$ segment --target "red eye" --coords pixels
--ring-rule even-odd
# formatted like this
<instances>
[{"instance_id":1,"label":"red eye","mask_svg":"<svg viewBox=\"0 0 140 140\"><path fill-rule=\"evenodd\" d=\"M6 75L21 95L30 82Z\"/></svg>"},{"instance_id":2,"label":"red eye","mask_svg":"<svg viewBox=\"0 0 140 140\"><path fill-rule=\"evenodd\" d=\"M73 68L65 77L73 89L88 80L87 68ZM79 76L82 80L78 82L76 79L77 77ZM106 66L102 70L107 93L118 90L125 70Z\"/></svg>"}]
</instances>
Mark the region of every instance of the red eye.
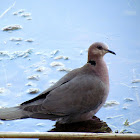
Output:
<instances>
[{"instance_id":1,"label":"red eye","mask_svg":"<svg viewBox=\"0 0 140 140\"><path fill-rule=\"evenodd\" d=\"M100 50L102 50L102 46L98 46L96 47Z\"/></svg>"}]
</instances>

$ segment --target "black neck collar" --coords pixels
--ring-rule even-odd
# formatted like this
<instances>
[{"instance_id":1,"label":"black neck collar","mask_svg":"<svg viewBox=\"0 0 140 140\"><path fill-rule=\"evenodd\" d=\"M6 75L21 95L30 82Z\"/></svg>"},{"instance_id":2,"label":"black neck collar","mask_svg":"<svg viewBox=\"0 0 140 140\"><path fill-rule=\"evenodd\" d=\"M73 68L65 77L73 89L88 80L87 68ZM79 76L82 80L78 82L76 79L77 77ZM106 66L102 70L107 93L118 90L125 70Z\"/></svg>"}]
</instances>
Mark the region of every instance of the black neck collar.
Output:
<instances>
[{"instance_id":1,"label":"black neck collar","mask_svg":"<svg viewBox=\"0 0 140 140\"><path fill-rule=\"evenodd\" d=\"M94 60L90 60L86 63L89 63L94 66L96 65L96 62Z\"/></svg>"}]
</instances>

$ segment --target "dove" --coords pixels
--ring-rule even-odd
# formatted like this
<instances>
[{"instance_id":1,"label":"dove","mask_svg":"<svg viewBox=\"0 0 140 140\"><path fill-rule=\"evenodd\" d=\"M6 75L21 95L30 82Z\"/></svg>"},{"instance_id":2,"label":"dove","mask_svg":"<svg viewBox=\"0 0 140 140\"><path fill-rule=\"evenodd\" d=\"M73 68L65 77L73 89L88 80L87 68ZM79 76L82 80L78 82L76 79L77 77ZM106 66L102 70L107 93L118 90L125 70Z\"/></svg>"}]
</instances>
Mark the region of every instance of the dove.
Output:
<instances>
[{"instance_id":1,"label":"dove","mask_svg":"<svg viewBox=\"0 0 140 140\"><path fill-rule=\"evenodd\" d=\"M88 59L86 64L80 68L75 69L71 71L64 76L56 83L34 98L24 102L19 105L19 106L7 108L0 108L0 120L13 120L26 118L47 119L56 121L62 124L67 123L81 122L82 121L91 120L94 115L98 112L105 102L109 93L109 76L107 66L104 60L104 54L109 53L116 55L113 51L109 50L107 45L103 43L99 42L95 42L89 47L88 52Z\"/></svg>"}]
</instances>

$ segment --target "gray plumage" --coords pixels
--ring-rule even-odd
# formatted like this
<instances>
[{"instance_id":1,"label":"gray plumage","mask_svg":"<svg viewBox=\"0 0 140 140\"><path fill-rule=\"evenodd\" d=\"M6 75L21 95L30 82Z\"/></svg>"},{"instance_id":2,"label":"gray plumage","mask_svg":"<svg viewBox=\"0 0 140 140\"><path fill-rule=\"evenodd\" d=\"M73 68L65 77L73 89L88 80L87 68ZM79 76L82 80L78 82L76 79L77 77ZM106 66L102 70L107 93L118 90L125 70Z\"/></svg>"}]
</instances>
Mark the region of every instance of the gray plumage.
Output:
<instances>
[{"instance_id":1,"label":"gray plumage","mask_svg":"<svg viewBox=\"0 0 140 140\"><path fill-rule=\"evenodd\" d=\"M74 70L68 73L52 86L46 90L36 97L28 101L27 101L16 107L0 109L0 119L5 120L11 120L25 118L32 118L45 119L56 120L60 122L61 123L69 123L82 121L91 119L94 114L100 109L105 102L108 95L109 89L109 80L107 67L103 59L104 54L108 52L115 54L115 53L109 50L108 49L107 45L98 42L91 45L88 52L88 63L86 64L82 67Z\"/></svg>"}]
</instances>

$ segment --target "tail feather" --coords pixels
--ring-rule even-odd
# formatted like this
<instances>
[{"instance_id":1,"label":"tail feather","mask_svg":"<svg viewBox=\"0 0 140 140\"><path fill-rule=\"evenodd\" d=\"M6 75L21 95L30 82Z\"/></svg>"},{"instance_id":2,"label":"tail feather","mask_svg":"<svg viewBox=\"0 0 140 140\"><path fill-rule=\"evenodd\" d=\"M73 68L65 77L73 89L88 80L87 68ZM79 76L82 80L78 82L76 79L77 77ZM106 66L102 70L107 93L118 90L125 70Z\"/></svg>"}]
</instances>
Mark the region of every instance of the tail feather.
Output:
<instances>
[{"instance_id":1,"label":"tail feather","mask_svg":"<svg viewBox=\"0 0 140 140\"><path fill-rule=\"evenodd\" d=\"M24 111L18 107L12 107L10 108L4 108L0 109L0 119L3 120L15 120L16 119L27 118L27 116L25 112L26 111Z\"/></svg>"}]
</instances>

